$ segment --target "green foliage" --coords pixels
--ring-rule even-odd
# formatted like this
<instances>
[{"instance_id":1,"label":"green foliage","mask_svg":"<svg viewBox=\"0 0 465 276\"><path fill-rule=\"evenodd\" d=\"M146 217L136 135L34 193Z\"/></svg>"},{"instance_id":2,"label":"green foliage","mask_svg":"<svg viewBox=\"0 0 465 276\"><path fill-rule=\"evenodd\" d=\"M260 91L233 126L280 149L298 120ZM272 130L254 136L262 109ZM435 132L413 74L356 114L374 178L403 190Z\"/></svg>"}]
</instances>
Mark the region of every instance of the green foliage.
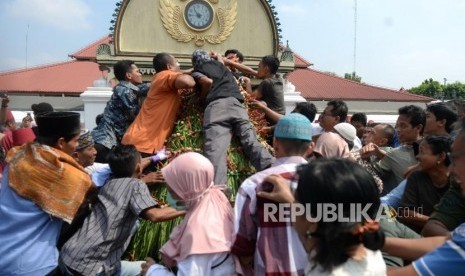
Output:
<instances>
[{"instance_id":1,"label":"green foliage","mask_svg":"<svg viewBox=\"0 0 465 276\"><path fill-rule=\"evenodd\" d=\"M350 80L361 83L362 77L357 75L356 72L351 72L353 73L345 73L344 78Z\"/></svg>"},{"instance_id":2,"label":"green foliage","mask_svg":"<svg viewBox=\"0 0 465 276\"><path fill-rule=\"evenodd\" d=\"M181 101L181 112L175 125L171 135L167 140L165 144L167 150L171 153L169 159L157 169L159 170L177 156L183 153L193 151L198 152L202 152L203 139L202 132L202 126L203 108L196 94L188 91L182 94ZM134 260L144 260L148 255L158 260L158 252L161 247L168 239L172 229L182 221L182 217L171 221L160 223L153 223L149 221L142 220L139 228L133 238L126 252L125 259ZM233 138L227 154L228 178L227 186L229 187L231 195L229 200L233 203L240 184L255 171L243 152L237 139ZM263 115L256 110L249 109L249 118L255 127L260 142L271 151L270 147L263 138L262 127L266 124ZM150 188L152 195L162 205L166 204L165 200L167 191L165 185L157 185ZM246 98L245 105L248 106L249 96L245 94Z\"/></svg>"},{"instance_id":3,"label":"green foliage","mask_svg":"<svg viewBox=\"0 0 465 276\"><path fill-rule=\"evenodd\" d=\"M465 99L465 85L464 83L456 82L455 83L447 84L444 88L443 90L445 99Z\"/></svg>"},{"instance_id":4,"label":"green foliage","mask_svg":"<svg viewBox=\"0 0 465 276\"><path fill-rule=\"evenodd\" d=\"M430 97L443 100L460 99L465 99L465 84L458 82L447 84L446 85L442 84L438 81L436 81L431 78L422 82L419 86L410 88L409 91L411 93Z\"/></svg>"},{"instance_id":5,"label":"green foliage","mask_svg":"<svg viewBox=\"0 0 465 276\"><path fill-rule=\"evenodd\" d=\"M420 86L409 89L409 92L415 94L426 96L434 98L440 98L442 94L441 94L443 91L443 87L438 81L434 81L431 77L429 80L424 80Z\"/></svg>"}]
</instances>

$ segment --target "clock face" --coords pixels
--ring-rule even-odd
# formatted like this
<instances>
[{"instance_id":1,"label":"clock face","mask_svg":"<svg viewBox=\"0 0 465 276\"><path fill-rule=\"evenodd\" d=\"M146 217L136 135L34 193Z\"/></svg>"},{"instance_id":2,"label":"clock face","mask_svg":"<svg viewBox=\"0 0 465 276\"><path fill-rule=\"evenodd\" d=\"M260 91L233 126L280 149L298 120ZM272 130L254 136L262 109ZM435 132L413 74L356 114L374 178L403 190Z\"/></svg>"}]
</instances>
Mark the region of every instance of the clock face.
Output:
<instances>
[{"instance_id":1,"label":"clock face","mask_svg":"<svg viewBox=\"0 0 465 276\"><path fill-rule=\"evenodd\" d=\"M213 21L213 14L214 12L212 6L204 0L193 0L187 4L185 9L184 16L186 22L189 27L195 30L200 31L204 30L210 27Z\"/></svg>"}]
</instances>

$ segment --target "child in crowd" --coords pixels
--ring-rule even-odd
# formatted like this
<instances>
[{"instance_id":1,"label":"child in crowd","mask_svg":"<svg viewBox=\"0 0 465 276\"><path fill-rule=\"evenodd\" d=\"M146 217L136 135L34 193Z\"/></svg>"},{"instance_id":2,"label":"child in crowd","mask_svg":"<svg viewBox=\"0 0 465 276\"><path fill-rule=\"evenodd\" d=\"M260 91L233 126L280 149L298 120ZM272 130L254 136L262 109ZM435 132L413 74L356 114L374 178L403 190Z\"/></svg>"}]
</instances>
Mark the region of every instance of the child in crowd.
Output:
<instances>
[{"instance_id":1,"label":"child in crowd","mask_svg":"<svg viewBox=\"0 0 465 276\"><path fill-rule=\"evenodd\" d=\"M141 156L133 145L121 145L114 148L107 157L112 174L112 178L101 188L96 202L93 206L91 214L86 218L82 226L63 246L60 256L60 268L65 275L75 275L76 273L84 275L97 275L102 272L109 276L125 270L121 265L120 259L129 243L131 232L139 217L155 222L170 220L185 213L182 211L178 211L170 207L161 208L151 196L146 184L138 179L142 171L141 162Z\"/></svg>"}]
</instances>

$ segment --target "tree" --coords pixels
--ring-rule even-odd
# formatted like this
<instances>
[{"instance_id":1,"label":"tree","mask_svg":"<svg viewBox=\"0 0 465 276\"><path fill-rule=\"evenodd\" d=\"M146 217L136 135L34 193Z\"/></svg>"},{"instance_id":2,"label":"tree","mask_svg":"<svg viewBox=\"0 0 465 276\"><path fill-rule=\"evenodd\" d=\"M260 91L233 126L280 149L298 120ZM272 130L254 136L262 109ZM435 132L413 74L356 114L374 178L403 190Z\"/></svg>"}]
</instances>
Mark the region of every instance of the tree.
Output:
<instances>
[{"instance_id":1,"label":"tree","mask_svg":"<svg viewBox=\"0 0 465 276\"><path fill-rule=\"evenodd\" d=\"M465 85L464 83L456 82L455 83L447 84L444 88L443 90L445 99L465 99Z\"/></svg>"},{"instance_id":2,"label":"tree","mask_svg":"<svg viewBox=\"0 0 465 276\"><path fill-rule=\"evenodd\" d=\"M442 100L459 99L465 99L465 84L458 82L453 83L444 85L439 82L434 80L431 78L422 82L419 86L410 88L409 91L411 93L431 97Z\"/></svg>"},{"instance_id":3,"label":"tree","mask_svg":"<svg viewBox=\"0 0 465 276\"><path fill-rule=\"evenodd\" d=\"M419 86L408 89L411 93L430 97L439 99L442 98L443 86L437 81L435 81L431 78L422 82Z\"/></svg>"},{"instance_id":4,"label":"tree","mask_svg":"<svg viewBox=\"0 0 465 276\"><path fill-rule=\"evenodd\" d=\"M351 72L353 73L345 73L344 78L350 80L361 83L361 81L362 77L357 75L356 72Z\"/></svg>"}]
</instances>

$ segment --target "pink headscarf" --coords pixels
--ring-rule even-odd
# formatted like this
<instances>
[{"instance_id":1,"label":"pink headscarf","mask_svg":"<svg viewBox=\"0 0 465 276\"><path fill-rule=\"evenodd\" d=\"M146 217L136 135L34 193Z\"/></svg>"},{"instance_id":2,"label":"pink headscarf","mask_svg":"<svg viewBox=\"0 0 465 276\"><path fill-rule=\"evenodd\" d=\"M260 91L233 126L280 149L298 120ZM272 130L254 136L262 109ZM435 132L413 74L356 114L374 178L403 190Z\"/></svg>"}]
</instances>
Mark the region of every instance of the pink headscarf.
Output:
<instances>
[{"instance_id":1,"label":"pink headscarf","mask_svg":"<svg viewBox=\"0 0 465 276\"><path fill-rule=\"evenodd\" d=\"M187 209L186 216L180 225L173 229L168 241L160 250L166 257L177 262L181 261L190 255L229 252L232 243L233 227L233 213L232 208L228 200L222 191L226 187L223 185L213 185L214 170L213 166L209 160L199 153L189 152L179 156L169 163L169 165L162 169L162 173L166 182L172 191L177 195L185 202Z\"/></svg>"}]
</instances>

